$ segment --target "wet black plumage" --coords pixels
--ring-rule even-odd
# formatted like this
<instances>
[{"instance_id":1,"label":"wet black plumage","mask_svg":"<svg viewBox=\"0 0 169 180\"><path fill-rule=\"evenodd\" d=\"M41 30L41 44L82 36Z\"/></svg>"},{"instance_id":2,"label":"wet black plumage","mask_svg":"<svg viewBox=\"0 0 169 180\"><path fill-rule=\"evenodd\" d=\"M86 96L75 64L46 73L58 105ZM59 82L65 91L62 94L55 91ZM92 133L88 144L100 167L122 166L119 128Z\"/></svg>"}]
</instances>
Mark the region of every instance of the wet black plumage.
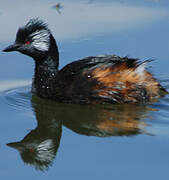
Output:
<instances>
[{"instance_id":1,"label":"wet black plumage","mask_svg":"<svg viewBox=\"0 0 169 180\"><path fill-rule=\"evenodd\" d=\"M36 19L31 19L27 24L19 29L16 36L16 40L14 44L4 49L5 52L14 51L18 51L32 57L35 61L35 73L32 86L32 91L40 97L63 102L76 103L142 103L154 100L167 92L146 69L145 66L148 61L141 62L137 59L112 55L91 56L71 63L67 65L60 70L58 70L59 60L59 55L57 45L53 36L47 26L42 20Z\"/></svg>"}]
</instances>

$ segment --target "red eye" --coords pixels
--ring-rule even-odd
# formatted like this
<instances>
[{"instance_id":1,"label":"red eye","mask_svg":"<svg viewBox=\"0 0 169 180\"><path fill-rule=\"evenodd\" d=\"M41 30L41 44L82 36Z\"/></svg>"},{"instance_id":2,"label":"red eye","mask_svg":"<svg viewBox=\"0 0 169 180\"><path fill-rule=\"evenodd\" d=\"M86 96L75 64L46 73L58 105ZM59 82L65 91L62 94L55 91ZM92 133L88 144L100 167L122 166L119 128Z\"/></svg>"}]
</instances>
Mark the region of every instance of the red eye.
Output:
<instances>
[{"instance_id":1,"label":"red eye","mask_svg":"<svg viewBox=\"0 0 169 180\"><path fill-rule=\"evenodd\" d=\"M33 153L35 151L32 147L31 149L30 147L29 152Z\"/></svg>"},{"instance_id":2,"label":"red eye","mask_svg":"<svg viewBox=\"0 0 169 180\"><path fill-rule=\"evenodd\" d=\"M30 44L30 41L26 41L25 44L28 45Z\"/></svg>"}]
</instances>

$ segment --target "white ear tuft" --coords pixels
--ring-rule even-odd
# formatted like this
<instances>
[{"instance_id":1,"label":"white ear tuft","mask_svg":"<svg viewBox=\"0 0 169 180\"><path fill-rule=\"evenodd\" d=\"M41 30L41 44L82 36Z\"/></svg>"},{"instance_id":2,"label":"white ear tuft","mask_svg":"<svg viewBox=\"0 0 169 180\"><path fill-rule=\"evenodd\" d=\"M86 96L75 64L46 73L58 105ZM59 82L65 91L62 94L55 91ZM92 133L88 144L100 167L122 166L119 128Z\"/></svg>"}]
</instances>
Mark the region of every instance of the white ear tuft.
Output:
<instances>
[{"instance_id":1,"label":"white ear tuft","mask_svg":"<svg viewBox=\"0 0 169 180\"><path fill-rule=\"evenodd\" d=\"M50 42L50 33L46 30L39 30L41 31L36 31L29 36L32 38L32 45L37 49L41 51L48 51L50 43L49 40Z\"/></svg>"}]
</instances>

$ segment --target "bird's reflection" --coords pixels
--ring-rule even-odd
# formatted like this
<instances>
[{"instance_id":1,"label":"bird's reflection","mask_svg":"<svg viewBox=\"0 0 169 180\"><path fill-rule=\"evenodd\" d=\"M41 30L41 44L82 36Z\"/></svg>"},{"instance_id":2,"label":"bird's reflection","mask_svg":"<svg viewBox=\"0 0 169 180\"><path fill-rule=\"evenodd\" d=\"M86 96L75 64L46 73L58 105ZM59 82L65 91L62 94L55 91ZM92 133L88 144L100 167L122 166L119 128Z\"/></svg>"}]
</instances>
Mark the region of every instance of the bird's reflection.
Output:
<instances>
[{"instance_id":1,"label":"bird's reflection","mask_svg":"<svg viewBox=\"0 0 169 180\"><path fill-rule=\"evenodd\" d=\"M107 137L110 136L127 136L134 135L142 133L145 133L145 126L146 126L145 122L141 121L140 119L144 120L143 119L147 116L145 115L150 109L149 107L143 106L130 105L126 104L122 105L122 104L117 105L91 106L85 107L76 105L72 105L72 107L69 107L70 112L69 113L69 117L63 119L63 125L77 133L89 136Z\"/></svg>"},{"instance_id":2,"label":"bird's reflection","mask_svg":"<svg viewBox=\"0 0 169 180\"><path fill-rule=\"evenodd\" d=\"M32 100L32 104L35 114L37 122L37 128L29 132L20 142L8 143L7 145L16 149L20 152L21 157L26 164L28 164L32 165L37 169L44 171L44 170L48 170L48 168L52 163L56 155L60 142L62 130L62 124L60 119L58 117L56 120L57 112L55 115L55 111L52 105L48 106L46 105L48 104L35 97L33 97Z\"/></svg>"},{"instance_id":3,"label":"bird's reflection","mask_svg":"<svg viewBox=\"0 0 169 180\"><path fill-rule=\"evenodd\" d=\"M64 104L43 100L37 97L33 96L31 101L35 114L37 122L37 127L24 137L20 142L8 143L8 146L12 147L18 150L22 158L25 163L33 165L36 169L43 170L47 170L52 163L56 155L60 142L62 130L62 125L66 127L79 134L90 136L106 137L111 136L127 136L136 135L142 133L146 133L145 129L146 125L144 121L148 112L152 110L145 105L126 105L128 104L120 105L86 105Z\"/></svg>"}]
</instances>

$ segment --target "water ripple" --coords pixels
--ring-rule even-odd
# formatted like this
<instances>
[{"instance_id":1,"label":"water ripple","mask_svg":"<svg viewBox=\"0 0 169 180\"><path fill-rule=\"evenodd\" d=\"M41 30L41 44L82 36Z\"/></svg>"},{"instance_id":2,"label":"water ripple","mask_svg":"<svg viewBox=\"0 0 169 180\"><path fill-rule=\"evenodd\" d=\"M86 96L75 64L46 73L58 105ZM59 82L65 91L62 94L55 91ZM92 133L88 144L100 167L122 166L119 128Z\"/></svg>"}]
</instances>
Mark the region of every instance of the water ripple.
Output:
<instances>
[{"instance_id":1,"label":"water ripple","mask_svg":"<svg viewBox=\"0 0 169 180\"><path fill-rule=\"evenodd\" d=\"M30 102L32 94L31 93L31 86L27 84L30 84L30 81L15 81L13 82L7 82L1 83L0 90L0 96L1 102L2 102L8 105L14 109L17 110L23 111L27 110L31 110L31 102Z\"/></svg>"},{"instance_id":2,"label":"water ripple","mask_svg":"<svg viewBox=\"0 0 169 180\"><path fill-rule=\"evenodd\" d=\"M61 119L64 125L69 128L78 133L82 133L81 131L83 126L84 135L86 132L86 127L87 125L87 134L92 128L92 135L95 135L93 129L97 130L102 132L100 136L106 133L109 135L119 135L119 128L121 134L135 134L139 133L155 135L169 135L166 130L169 130L169 94L158 100L158 102L152 104L142 105L120 104L122 105L90 105L84 106L78 105L74 105L58 103L34 98L31 93L31 85L25 85L25 81L24 83L20 83L18 87L12 87L11 83L8 89L7 86L3 86L5 91L1 92L0 95L1 102L5 103L15 110L25 112L34 112L37 117L41 116L45 113L48 120L52 113L56 115L52 119ZM169 83L169 80L161 80L162 84L167 87ZM114 133L114 129L118 129L118 133ZM81 121L78 120L80 116ZM38 116L36 115L39 111Z\"/></svg>"}]
</instances>

